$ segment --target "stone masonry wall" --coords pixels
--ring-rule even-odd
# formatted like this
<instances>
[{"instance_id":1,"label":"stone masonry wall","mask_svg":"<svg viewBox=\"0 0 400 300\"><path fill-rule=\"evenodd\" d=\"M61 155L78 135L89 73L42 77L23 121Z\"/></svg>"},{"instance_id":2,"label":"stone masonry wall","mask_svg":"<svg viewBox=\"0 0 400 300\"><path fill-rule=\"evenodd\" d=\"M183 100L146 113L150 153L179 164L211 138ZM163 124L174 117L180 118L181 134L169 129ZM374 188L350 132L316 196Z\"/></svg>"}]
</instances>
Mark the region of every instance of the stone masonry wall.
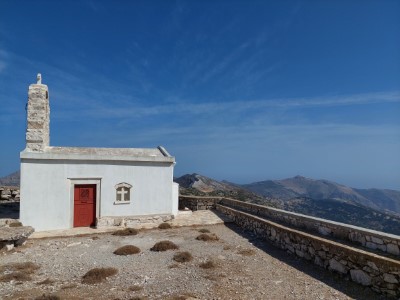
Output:
<instances>
[{"instance_id":1,"label":"stone masonry wall","mask_svg":"<svg viewBox=\"0 0 400 300\"><path fill-rule=\"evenodd\" d=\"M384 257L342 244L293 229L261 218L248 213L224 206L216 203L216 209L232 218L240 227L250 230L259 236L269 241L275 245L291 254L296 255L313 263L334 272L338 273L347 278L362 285L367 286L379 293L385 294L387 296L396 297L400 297L400 261Z\"/></svg>"},{"instance_id":2,"label":"stone masonry wall","mask_svg":"<svg viewBox=\"0 0 400 300\"><path fill-rule=\"evenodd\" d=\"M12 187L2 186L4 187L0 187L0 200L19 201L20 199L20 192L19 187Z\"/></svg>"},{"instance_id":3,"label":"stone masonry wall","mask_svg":"<svg viewBox=\"0 0 400 300\"><path fill-rule=\"evenodd\" d=\"M173 219L173 215L151 215L147 216L137 216L115 217L107 216L99 218L97 221L96 228L112 227L114 226L117 227L144 228L151 228L156 227L161 223L169 221Z\"/></svg>"},{"instance_id":4,"label":"stone masonry wall","mask_svg":"<svg viewBox=\"0 0 400 300\"><path fill-rule=\"evenodd\" d=\"M218 203L253 214L261 216L281 224L325 236L329 236L341 240L346 241L358 246L362 246L370 249L384 252L396 256L400 256L400 237L395 235L385 233L366 229L359 227L341 223L313 217L255 204L240 201L226 198L222 198Z\"/></svg>"},{"instance_id":5,"label":"stone masonry wall","mask_svg":"<svg viewBox=\"0 0 400 300\"><path fill-rule=\"evenodd\" d=\"M223 198L219 197L212 197L190 196L186 196L180 195L179 198L179 209L182 210L186 207L193 211L202 210L206 210L210 209L215 208L215 203L221 200Z\"/></svg>"},{"instance_id":6,"label":"stone masonry wall","mask_svg":"<svg viewBox=\"0 0 400 300\"><path fill-rule=\"evenodd\" d=\"M49 124L50 120L49 115L50 114L49 101L48 86L40 83L36 84L30 84L28 93L27 114L27 119L26 142L26 149L30 151L43 151L46 146L49 146Z\"/></svg>"}]
</instances>

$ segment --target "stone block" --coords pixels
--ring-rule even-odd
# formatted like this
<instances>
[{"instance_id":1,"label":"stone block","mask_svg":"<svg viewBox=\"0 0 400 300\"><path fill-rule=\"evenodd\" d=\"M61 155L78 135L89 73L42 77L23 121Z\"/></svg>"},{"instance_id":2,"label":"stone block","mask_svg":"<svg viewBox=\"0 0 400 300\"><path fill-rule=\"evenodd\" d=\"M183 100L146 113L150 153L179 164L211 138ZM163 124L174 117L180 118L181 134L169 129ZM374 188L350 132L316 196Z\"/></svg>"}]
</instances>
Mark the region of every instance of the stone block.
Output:
<instances>
[{"instance_id":1,"label":"stone block","mask_svg":"<svg viewBox=\"0 0 400 300\"><path fill-rule=\"evenodd\" d=\"M271 237L273 240L276 236L276 230L273 228L271 228Z\"/></svg>"},{"instance_id":2,"label":"stone block","mask_svg":"<svg viewBox=\"0 0 400 300\"><path fill-rule=\"evenodd\" d=\"M384 281L388 283L396 284L400 282L396 279L395 275L386 273L384 274L383 275Z\"/></svg>"},{"instance_id":3,"label":"stone block","mask_svg":"<svg viewBox=\"0 0 400 300\"><path fill-rule=\"evenodd\" d=\"M326 245L322 244L321 243L321 247L323 251L328 252L329 252L329 249Z\"/></svg>"},{"instance_id":4,"label":"stone block","mask_svg":"<svg viewBox=\"0 0 400 300\"><path fill-rule=\"evenodd\" d=\"M42 142L43 140L43 133L44 135L43 129L27 129L26 135L26 139L27 141L38 142Z\"/></svg>"},{"instance_id":5,"label":"stone block","mask_svg":"<svg viewBox=\"0 0 400 300\"><path fill-rule=\"evenodd\" d=\"M315 256L314 260L314 264L318 265L319 266L324 267L324 262L319 256Z\"/></svg>"},{"instance_id":6,"label":"stone block","mask_svg":"<svg viewBox=\"0 0 400 300\"><path fill-rule=\"evenodd\" d=\"M332 232L332 230L330 228L322 226L318 227L318 232L321 234L326 236L331 234Z\"/></svg>"},{"instance_id":7,"label":"stone block","mask_svg":"<svg viewBox=\"0 0 400 300\"><path fill-rule=\"evenodd\" d=\"M350 269L350 274L351 278L353 281L365 286L367 286L371 285L371 278L368 274L361 270L356 270L352 269L351 271Z\"/></svg>"},{"instance_id":8,"label":"stone block","mask_svg":"<svg viewBox=\"0 0 400 300\"><path fill-rule=\"evenodd\" d=\"M391 243L389 244L387 244L387 252L394 255L400 255L399 246Z\"/></svg>"},{"instance_id":9,"label":"stone block","mask_svg":"<svg viewBox=\"0 0 400 300\"><path fill-rule=\"evenodd\" d=\"M367 261L367 265L371 268L376 271L380 271L379 270L375 263L370 261Z\"/></svg>"},{"instance_id":10,"label":"stone block","mask_svg":"<svg viewBox=\"0 0 400 300\"><path fill-rule=\"evenodd\" d=\"M26 147L28 150L33 151L41 151L45 148L44 147L43 143L33 143L27 142Z\"/></svg>"},{"instance_id":11,"label":"stone block","mask_svg":"<svg viewBox=\"0 0 400 300\"><path fill-rule=\"evenodd\" d=\"M331 259L330 261L329 259L329 265L330 269L336 271L340 273L345 274L347 273L347 268L342 264L336 260L335 259Z\"/></svg>"},{"instance_id":12,"label":"stone block","mask_svg":"<svg viewBox=\"0 0 400 300\"><path fill-rule=\"evenodd\" d=\"M383 240L379 238L372 236L371 237L371 241L376 244L382 245L383 244Z\"/></svg>"},{"instance_id":13,"label":"stone block","mask_svg":"<svg viewBox=\"0 0 400 300\"><path fill-rule=\"evenodd\" d=\"M346 266L348 262L345 260L340 260L339 262L342 264Z\"/></svg>"},{"instance_id":14,"label":"stone block","mask_svg":"<svg viewBox=\"0 0 400 300\"><path fill-rule=\"evenodd\" d=\"M29 121L28 122L28 128L31 129L43 129L44 127L44 121L42 120L37 121L31 120Z\"/></svg>"},{"instance_id":15,"label":"stone block","mask_svg":"<svg viewBox=\"0 0 400 300\"><path fill-rule=\"evenodd\" d=\"M370 249L374 249L373 250L377 249L377 245L375 243L371 242L366 242L366 245L365 246Z\"/></svg>"},{"instance_id":16,"label":"stone block","mask_svg":"<svg viewBox=\"0 0 400 300\"><path fill-rule=\"evenodd\" d=\"M326 252L324 251L318 251L317 254L318 252L318 257L319 255L322 259L326 259Z\"/></svg>"},{"instance_id":17,"label":"stone block","mask_svg":"<svg viewBox=\"0 0 400 300\"><path fill-rule=\"evenodd\" d=\"M386 252L387 248L387 246L382 244L383 245L377 245L377 249L382 250L380 251Z\"/></svg>"},{"instance_id":18,"label":"stone block","mask_svg":"<svg viewBox=\"0 0 400 300\"><path fill-rule=\"evenodd\" d=\"M1 227L0 230L0 248L1 246L6 247L7 251L13 250L14 246L19 246L25 243L27 238L34 232L33 228L29 226L23 226L19 227Z\"/></svg>"},{"instance_id":19,"label":"stone block","mask_svg":"<svg viewBox=\"0 0 400 300\"><path fill-rule=\"evenodd\" d=\"M287 245L287 248L289 252L294 253L295 251L294 247L290 245Z\"/></svg>"},{"instance_id":20,"label":"stone block","mask_svg":"<svg viewBox=\"0 0 400 300\"><path fill-rule=\"evenodd\" d=\"M304 257L304 252L300 250L296 250L296 255L300 257Z\"/></svg>"},{"instance_id":21,"label":"stone block","mask_svg":"<svg viewBox=\"0 0 400 300\"><path fill-rule=\"evenodd\" d=\"M366 237L360 233L358 232L351 232L349 235L349 239L352 241L360 243L361 245L365 246L366 242Z\"/></svg>"}]
</instances>

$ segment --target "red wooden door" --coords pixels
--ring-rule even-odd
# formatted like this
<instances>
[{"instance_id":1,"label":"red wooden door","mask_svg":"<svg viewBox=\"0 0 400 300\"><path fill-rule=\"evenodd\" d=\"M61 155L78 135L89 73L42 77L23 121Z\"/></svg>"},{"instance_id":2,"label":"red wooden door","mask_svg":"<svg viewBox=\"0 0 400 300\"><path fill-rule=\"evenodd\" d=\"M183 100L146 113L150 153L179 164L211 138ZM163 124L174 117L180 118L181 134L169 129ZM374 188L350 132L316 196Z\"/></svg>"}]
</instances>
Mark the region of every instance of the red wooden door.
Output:
<instances>
[{"instance_id":1,"label":"red wooden door","mask_svg":"<svg viewBox=\"0 0 400 300\"><path fill-rule=\"evenodd\" d=\"M74 227L87 227L95 225L96 211L96 185L91 185L75 185L74 192Z\"/></svg>"}]
</instances>

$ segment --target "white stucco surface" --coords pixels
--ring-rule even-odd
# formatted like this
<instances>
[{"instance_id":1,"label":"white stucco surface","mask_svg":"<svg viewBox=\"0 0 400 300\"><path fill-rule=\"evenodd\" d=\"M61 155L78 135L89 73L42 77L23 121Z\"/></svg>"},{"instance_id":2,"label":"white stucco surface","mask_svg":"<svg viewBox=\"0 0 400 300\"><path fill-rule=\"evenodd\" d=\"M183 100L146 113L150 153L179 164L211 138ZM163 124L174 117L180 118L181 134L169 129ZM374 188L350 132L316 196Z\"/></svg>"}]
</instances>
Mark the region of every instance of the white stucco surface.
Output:
<instances>
[{"instance_id":1,"label":"white stucco surface","mask_svg":"<svg viewBox=\"0 0 400 300\"><path fill-rule=\"evenodd\" d=\"M21 212L20 218L24 225L34 226L36 231L73 228L73 185L75 181L81 184L85 182L92 183L96 182L99 193L97 207L97 217L114 216L138 216L164 214L176 215L178 207L178 187L173 182L173 162L135 161L89 160L59 159L48 159L45 154L43 159L39 159L41 153L36 153L35 158L31 158L22 151L21 156ZM122 182L132 185L130 204L114 204L116 197L115 185Z\"/></svg>"}]
</instances>

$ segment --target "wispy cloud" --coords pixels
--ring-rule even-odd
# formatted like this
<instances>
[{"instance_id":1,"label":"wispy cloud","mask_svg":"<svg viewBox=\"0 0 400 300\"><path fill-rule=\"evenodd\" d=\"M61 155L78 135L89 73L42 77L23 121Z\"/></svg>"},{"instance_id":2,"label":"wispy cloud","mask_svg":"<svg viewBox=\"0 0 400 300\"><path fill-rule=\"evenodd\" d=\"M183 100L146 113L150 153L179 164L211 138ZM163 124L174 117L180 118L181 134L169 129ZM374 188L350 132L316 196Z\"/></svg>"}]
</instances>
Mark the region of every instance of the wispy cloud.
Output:
<instances>
[{"instance_id":1,"label":"wispy cloud","mask_svg":"<svg viewBox=\"0 0 400 300\"><path fill-rule=\"evenodd\" d=\"M222 113L238 113L243 115L248 111L273 108L287 109L317 107L330 107L356 105L360 106L377 103L400 103L400 91L361 94L332 96L328 97L294 98L268 99L260 100L245 100L225 102L195 102L179 100L175 100L173 104L157 105L148 104L143 101L136 103L132 103L128 101L130 95L115 95L111 94L107 96L113 96L113 106L110 106L104 98L101 92L98 91L94 94L102 98L97 101L83 98L74 99L82 104L79 114L90 116L94 118L125 118L123 117L136 118L151 116L177 114L206 115L210 115ZM126 99L122 105L115 105L119 101L118 97ZM93 104L88 108L88 102ZM94 104L97 109L92 109Z\"/></svg>"}]
</instances>

